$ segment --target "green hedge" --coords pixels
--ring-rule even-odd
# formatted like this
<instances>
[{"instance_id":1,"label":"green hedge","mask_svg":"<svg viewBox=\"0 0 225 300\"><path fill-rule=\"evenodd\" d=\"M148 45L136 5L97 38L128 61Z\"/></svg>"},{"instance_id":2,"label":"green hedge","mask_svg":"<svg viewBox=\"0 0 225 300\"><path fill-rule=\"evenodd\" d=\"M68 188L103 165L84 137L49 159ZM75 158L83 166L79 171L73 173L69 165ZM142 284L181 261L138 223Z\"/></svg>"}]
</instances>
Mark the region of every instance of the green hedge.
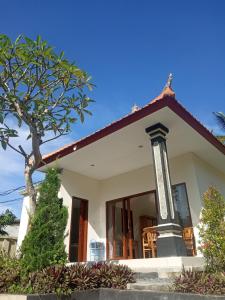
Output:
<instances>
[{"instance_id":1,"label":"green hedge","mask_svg":"<svg viewBox=\"0 0 225 300\"><path fill-rule=\"evenodd\" d=\"M223 196L215 187L211 186L203 195L203 202L204 206L202 210L199 228L199 234L201 245L199 248L203 255L205 259L206 263L206 270L210 272L219 272L217 271L225 272L225 199Z\"/></svg>"},{"instance_id":2,"label":"green hedge","mask_svg":"<svg viewBox=\"0 0 225 300\"><path fill-rule=\"evenodd\" d=\"M52 265L65 263L67 259L64 242L66 225L67 224L68 214L67 208L63 206L62 201L58 196L60 185L59 171L56 169L48 169L46 176L40 188L39 193L38 201L34 216L31 218L31 222L29 230L22 244L21 251L21 261L24 271L29 272L39 270Z\"/></svg>"},{"instance_id":3,"label":"green hedge","mask_svg":"<svg viewBox=\"0 0 225 300\"><path fill-rule=\"evenodd\" d=\"M205 272L201 272L183 271L181 275L175 278L173 286L174 291L188 293L208 294L223 295L225 294L225 198L217 191L215 187L210 186L203 196L203 202L204 206L202 210L199 228L199 233L201 246L199 248L205 259Z\"/></svg>"}]
</instances>

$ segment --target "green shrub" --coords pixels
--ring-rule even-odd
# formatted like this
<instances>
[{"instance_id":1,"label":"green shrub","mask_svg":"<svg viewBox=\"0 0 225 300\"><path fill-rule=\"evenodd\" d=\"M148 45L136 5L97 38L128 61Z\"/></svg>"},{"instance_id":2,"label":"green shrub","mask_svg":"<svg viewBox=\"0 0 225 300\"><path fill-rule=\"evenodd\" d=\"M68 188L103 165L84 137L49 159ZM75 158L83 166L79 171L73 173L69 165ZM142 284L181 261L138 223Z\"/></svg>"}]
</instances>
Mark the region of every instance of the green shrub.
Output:
<instances>
[{"instance_id":1,"label":"green shrub","mask_svg":"<svg viewBox=\"0 0 225 300\"><path fill-rule=\"evenodd\" d=\"M126 266L103 263L99 263L91 265L83 264L78 264L70 266L51 266L38 271L25 274L18 269L15 276L10 276L8 280L6 275L2 280L0 287L0 293L4 293L8 292L13 293L31 293L29 294L38 293L45 294L49 293L64 294L69 294L77 290L84 290L100 288L110 288L125 289L128 283L134 282L134 273ZM3 274L9 274L12 269L6 273L1 268L0 273L0 279Z\"/></svg>"},{"instance_id":2,"label":"green shrub","mask_svg":"<svg viewBox=\"0 0 225 300\"><path fill-rule=\"evenodd\" d=\"M92 266L92 271L97 277L96 288L102 288L100 287L109 288L114 288L125 289L127 285L127 283L130 283L134 282L134 275L128 267L123 265L116 265L104 263L104 264L101 263L97 263Z\"/></svg>"},{"instance_id":3,"label":"green shrub","mask_svg":"<svg viewBox=\"0 0 225 300\"><path fill-rule=\"evenodd\" d=\"M21 268L19 260L16 260L18 259L8 257L6 254L2 253L1 252L0 259L0 292L3 293L4 293L10 290L10 287L14 284L16 285L20 283L21 275L20 277L21 272Z\"/></svg>"},{"instance_id":4,"label":"green shrub","mask_svg":"<svg viewBox=\"0 0 225 300\"><path fill-rule=\"evenodd\" d=\"M67 267L66 278L69 290L73 291L74 290L83 290L92 289L96 288L97 277L94 273L92 267L93 266L84 265L80 264L76 264L69 267Z\"/></svg>"},{"instance_id":5,"label":"green shrub","mask_svg":"<svg viewBox=\"0 0 225 300\"><path fill-rule=\"evenodd\" d=\"M225 271L225 200L221 194L213 187L210 187L203 197L204 207L202 211L201 222L199 226L199 233L201 245L200 249L206 261L206 270L212 272Z\"/></svg>"},{"instance_id":6,"label":"green shrub","mask_svg":"<svg viewBox=\"0 0 225 300\"><path fill-rule=\"evenodd\" d=\"M49 293L53 293L57 292L58 293L67 294L71 291L67 290L68 285L66 278L66 267L62 266L56 266L52 267L48 267L42 270L35 272L29 274L29 277L28 284L32 289L32 293L40 293L44 294Z\"/></svg>"},{"instance_id":7,"label":"green shrub","mask_svg":"<svg viewBox=\"0 0 225 300\"><path fill-rule=\"evenodd\" d=\"M205 259L206 264L205 268L205 272L183 271L182 274L174 279L173 290L177 292L220 295L225 294L225 200L221 194L213 187L210 187L205 193L203 197L204 206L202 210L200 225L198 226L201 246L199 247Z\"/></svg>"},{"instance_id":8,"label":"green shrub","mask_svg":"<svg viewBox=\"0 0 225 300\"><path fill-rule=\"evenodd\" d=\"M68 266L57 266L49 267L37 272L31 273L29 276L29 283L33 290L32 293L47 293L68 294L76 290L84 290L100 288L108 288L125 289L128 283L134 282L134 276L131 270L125 266L101 263L91 265L79 264Z\"/></svg>"},{"instance_id":9,"label":"green shrub","mask_svg":"<svg viewBox=\"0 0 225 300\"><path fill-rule=\"evenodd\" d=\"M218 273L196 272L192 271L183 271L181 275L175 278L175 280L173 284L173 291L185 293L208 294L221 295L225 294L225 273L222 272Z\"/></svg>"},{"instance_id":10,"label":"green shrub","mask_svg":"<svg viewBox=\"0 0 225 300\"><path fill-rule=\"evenodd\" d=\"M58 197L58 192L60 187L60 183L58 171L54 169L49 169L45 179L41 185L39 192L40 192L37 207L33 219L32 218L30 228L22 244L21 251L21 262L23 269L27 272L35 271L54 264L62 264L66 261L67 257L64 244L64 236L68 215L67 209L62 205L62 201Z\"/></svg>"},{"instance_id":11,"label":"green shrub","mask_svg":"<svg viewBox=\"0 0 225 300\"><path fill-rule=\"evenodd\" d=\"M33 289L33 293L50 293L65 294L69 294L75 290L79 290L94 289L96 286L95 281L96 283L96 277L90 268L84 265L75 265L70 267L62 266L57 266L49 267L37 272L30 274L29 281Z\"/></svg>"}]
</instances>

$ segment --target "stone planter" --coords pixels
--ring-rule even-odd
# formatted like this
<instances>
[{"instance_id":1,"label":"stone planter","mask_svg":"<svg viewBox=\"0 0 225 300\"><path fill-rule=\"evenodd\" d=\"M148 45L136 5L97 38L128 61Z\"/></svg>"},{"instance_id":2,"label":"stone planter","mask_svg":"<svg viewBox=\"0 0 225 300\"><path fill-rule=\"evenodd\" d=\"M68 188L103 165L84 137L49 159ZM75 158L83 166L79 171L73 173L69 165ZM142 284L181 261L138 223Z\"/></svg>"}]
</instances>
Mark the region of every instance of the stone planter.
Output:
<instances>
[{"instance_id":1,"label":"stone planter","mask_svg":"<svg viewBox=\"0 0 225 300\"><path fill-rule=\"evenodd\" d=\"M200 295L192 294L173 293L167 292L142 291L128 290L103 289L102 289L96 290L91 290L80 292L76 292L69 296L64 296L58 297L52 294L40 295L18 295L0 294L0 300L56 300L60 299L65 300L211 300L209 299L218 300L225 300L225 295L223 296Z\"/></svg>"}]
</instances>

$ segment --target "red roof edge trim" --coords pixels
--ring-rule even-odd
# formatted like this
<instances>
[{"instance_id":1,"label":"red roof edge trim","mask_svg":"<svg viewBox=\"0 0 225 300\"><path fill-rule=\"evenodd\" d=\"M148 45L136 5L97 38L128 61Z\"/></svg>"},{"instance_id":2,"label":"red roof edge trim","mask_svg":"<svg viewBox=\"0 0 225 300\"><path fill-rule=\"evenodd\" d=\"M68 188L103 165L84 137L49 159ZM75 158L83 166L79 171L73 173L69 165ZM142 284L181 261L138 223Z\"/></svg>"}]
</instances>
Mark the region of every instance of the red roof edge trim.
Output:
<instances>
[{"instance_id":1,"label":"red roof edge trim","mask_svg":"<svg viewBox=\"0 0 225 300\"><path fill-rule=\"evenodd\" d=\"M71 144L66 147L63 148L44 157L39 167L41 167L52 162L53 161L63 157L74 152L74 148L76 147L76 151L102 138L122 128L127 126L132 123L137 121L150 114L151 114L164 107L167 106L167 101L163 101L167 99L166 98L162 98L159 102L159 100L153 103L151 103L135 112L126 116L123 118L109 125L98 131L83 139Z\"/></svg>"},{"instance_id":2,"label":"red roof edge trim","mask_svg":"<svg viewBox=\"0 0 225 300\"><path fill-rule=\"evenodd\" d=\"M52 162L84 147L98 140L139 120L167 106L179 116L194 129L225 155L225 146L207 129L194 117L173 97L169 96L165 96L160 99L145 106L139 110L133 113L128 115L121 119L86 137L80 140L62 148L44 157L39 167L41 167ZM73 149L76 148L76 150Z\"/></svg>"},{"instance_id":3,"label":"red roof edge trim","mask_svg":"<svg viewBox=\"0 0 225 300\"><path fill-rule=\"evenodd\" d=\"M187 123L201 135L206 139L214 146L225 155L225 146L203 125L189 112L175 99L170 97L168 100L168 107L183 119Z\"/></svg>"}]
</instances>

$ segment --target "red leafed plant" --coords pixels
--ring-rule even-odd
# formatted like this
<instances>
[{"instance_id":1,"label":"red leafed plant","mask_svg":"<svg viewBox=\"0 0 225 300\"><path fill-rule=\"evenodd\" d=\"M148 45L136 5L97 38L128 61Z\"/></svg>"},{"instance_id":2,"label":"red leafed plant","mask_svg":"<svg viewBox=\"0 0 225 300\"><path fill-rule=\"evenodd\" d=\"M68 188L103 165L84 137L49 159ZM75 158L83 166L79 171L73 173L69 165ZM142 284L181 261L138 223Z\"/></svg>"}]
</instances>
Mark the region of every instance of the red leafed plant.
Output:
<instances>
[{"instance_id":1,"label":"red leafed plant","mask_svg":"<svg viewBox=\"0 0 225 300\"><path fill-rule=\"evenodd\" d=\"M98 263L96 264L77 264L69 266L52 266L42 269L42 270L29 273L24 273L19 264L12 270L10 265L5 268L0 268L0 293L31 293L29 294L38 293L45 294L49 293L64 294L69 294L76 290L84 290L102 288L126 289L128 283L134 282L134 274L127 266L104 263Z\"/></svg>"},{"instance_id":2,"label":"red leafed plant","mask_svg":"<svg viewBox=\"0 0 225 300\"><path fill-rule=\"evenodd\" d=\"M204 294L208 294L221 295L225 294L225 273L221 272L215 273L202 272L196 271L185 271L183 270L182 274L179 276L175 278L172 289L177 292L189 293Z\"/></svg>"}]
</instances>

